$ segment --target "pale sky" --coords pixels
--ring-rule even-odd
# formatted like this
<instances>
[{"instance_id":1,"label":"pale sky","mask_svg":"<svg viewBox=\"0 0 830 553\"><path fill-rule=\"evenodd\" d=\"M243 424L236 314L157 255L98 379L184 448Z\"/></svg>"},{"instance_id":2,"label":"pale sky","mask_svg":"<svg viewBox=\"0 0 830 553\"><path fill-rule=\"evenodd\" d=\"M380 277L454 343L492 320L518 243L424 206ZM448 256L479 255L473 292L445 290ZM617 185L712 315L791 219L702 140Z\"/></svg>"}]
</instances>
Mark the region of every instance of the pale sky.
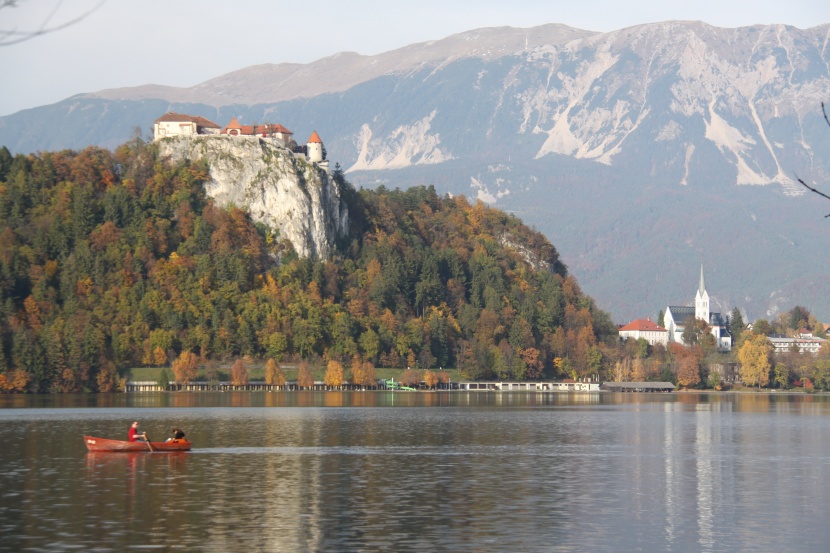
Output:
<instances>
[{"instance_id":1,"label":"pale sky","mask_svg":"<svg viewBox=\"0 0 830 553\"><path fill-rule=\"evenodd\" d=\"M27 31L60 26L91 10L95 10L80 22L21 43L0 45L0 115L57 102L79 93L146 84L191 86L229 72L260 63L306 63L346 50L371 55L473 29L498 26L529 27L556 22L593 31L611 31L643 23L671 20L699 20L720 27L737 27L758 24L780 23L806 28L830 22L829 0L633 0L561 1L549 0L419 0L411 2L364 0L333 1L173 0L17 0L18 7L0 8L0 31Z\"/></svg>"}]
</instances>

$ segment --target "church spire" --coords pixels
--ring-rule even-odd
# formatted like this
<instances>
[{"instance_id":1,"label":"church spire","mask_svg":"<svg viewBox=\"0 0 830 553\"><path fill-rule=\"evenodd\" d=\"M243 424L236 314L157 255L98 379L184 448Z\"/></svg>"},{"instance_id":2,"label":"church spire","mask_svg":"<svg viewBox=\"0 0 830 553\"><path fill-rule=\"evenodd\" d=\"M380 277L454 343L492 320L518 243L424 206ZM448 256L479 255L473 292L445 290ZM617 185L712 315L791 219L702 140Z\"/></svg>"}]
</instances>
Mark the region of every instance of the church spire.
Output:
<instances>
[{"instance_id":1,"label":"church spire","mask_svg":"<svg viewBox=\"0 0 830 553\"><path fill-rule=\"evenodd\" d=\"M695 297L695 318L702 320L708 323L710 322L709 296L705 288L703 270L703 265L701 264L699 288Z\"/></svg>"}]
</instances>

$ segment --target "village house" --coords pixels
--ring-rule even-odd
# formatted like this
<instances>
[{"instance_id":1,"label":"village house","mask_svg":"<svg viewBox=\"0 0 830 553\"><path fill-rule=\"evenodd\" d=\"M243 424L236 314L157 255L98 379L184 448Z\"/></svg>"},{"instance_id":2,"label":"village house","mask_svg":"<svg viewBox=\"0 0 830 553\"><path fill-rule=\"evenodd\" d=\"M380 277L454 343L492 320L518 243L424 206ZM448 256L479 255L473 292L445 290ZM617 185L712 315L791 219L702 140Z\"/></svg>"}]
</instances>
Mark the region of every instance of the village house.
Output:
<instances>
[{"instance_id":1,"label":"village house","mask_svg":"<svg viewBox=\"0 0 830 553\"><path fill-rule=\"evenodd\" d=\"M167 137L199 135L216 135L220 133L221 127L217 124L203 117L169 112L155 120L154 125L154 141Z\"/></svg>"},{"instance_id":2,"label":"village house","mask_svg":"<svg viewBox=\"0 0 830 553\"><path fill-rule=\"evenodd\" d=\"M644 319L638 319L627 324L619 328L619 335L621 340L625 340L629 338L636 340L643 338L652 346L659 344L667 347L668 339L668 330L658 325L649 318Z\"/></svg>"}]
</instances>

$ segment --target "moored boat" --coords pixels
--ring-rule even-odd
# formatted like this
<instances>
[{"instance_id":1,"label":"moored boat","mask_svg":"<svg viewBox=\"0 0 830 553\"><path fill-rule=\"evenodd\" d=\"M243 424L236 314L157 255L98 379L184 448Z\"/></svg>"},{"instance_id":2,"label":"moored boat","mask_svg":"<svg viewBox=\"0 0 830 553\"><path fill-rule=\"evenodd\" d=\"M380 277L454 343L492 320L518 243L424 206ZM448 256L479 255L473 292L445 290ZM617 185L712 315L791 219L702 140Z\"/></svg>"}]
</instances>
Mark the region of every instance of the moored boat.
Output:
<instances>
[{"instance_id":1,"label":"moored boat","mask_svg":"<svg viewBox=\"0 0 830 553\"><path fill-rule=\"evenodd\" d=\"M182 439L165 442L152 442L115 440L90 436L84 436L84 441L89 451L102 452L164 452L187 451L191 449L191 442Z\"/></svg>"}]
</instances>

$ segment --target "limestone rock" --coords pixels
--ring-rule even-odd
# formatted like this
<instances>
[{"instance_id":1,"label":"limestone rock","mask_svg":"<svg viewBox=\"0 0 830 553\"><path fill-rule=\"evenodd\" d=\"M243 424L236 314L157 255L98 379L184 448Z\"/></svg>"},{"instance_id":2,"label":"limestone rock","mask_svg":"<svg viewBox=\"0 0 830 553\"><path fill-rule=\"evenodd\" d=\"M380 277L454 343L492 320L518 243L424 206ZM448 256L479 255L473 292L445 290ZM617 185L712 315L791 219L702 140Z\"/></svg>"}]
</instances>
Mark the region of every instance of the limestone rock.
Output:
<instances>
[{"instance_id":1,"label":"limestone rock","mask_svg":"<svg viewBox=\"0 0 830 553\"><path fill-rule=\"evenodd\" d=\"M348 233L348 210L337 185L327 172L269 140L253 137L200 136L171 138L159 141L160 154L174 160L208 160L211 179L205 186L206 194L222 206L234 205L246 210L254 220L279 231L279 236L290 241L299 256L325 259L332 254L336 239Z\"/></svg>"}]
</instances>

